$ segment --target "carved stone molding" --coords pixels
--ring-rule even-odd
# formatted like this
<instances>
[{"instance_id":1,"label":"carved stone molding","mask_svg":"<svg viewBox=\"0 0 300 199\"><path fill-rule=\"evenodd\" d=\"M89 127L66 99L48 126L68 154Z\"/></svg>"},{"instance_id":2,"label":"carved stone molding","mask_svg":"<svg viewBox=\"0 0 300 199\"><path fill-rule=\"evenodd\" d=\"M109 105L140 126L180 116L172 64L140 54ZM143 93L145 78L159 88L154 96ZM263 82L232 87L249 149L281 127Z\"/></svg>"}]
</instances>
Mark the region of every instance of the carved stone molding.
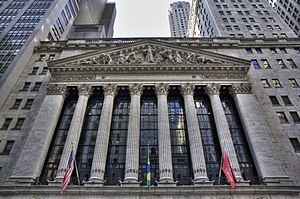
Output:
<instances>
[{"instance_id":1,"label":"carved stone molding","mask_svg":"<svg viewBox=\"0 0 300 199\"><path fill-rule=\"evenodd\" d=\"M185 83L187 84L182 84L180 90L181 90L181 94L184 95L193 95L194 93L195 85L190 83Z\"/></svg>"},{"instance_id":2,"label":"carved stone molding","mask_svg":"<svg viewBox=\"0 0 300 199\"><path fill-rule=\"evenodd\" d=\"M53 75L52 78L53 81L57 82L74 81L85 81L94 80L96 79L96 75Z\"/></svg>"},{"instance_id":3,"label":"carved stone molding","mask_svg":"<svg viewBox=\"0 0 300 199\"><path fill-rule=\"evenodd\" d=\"M156 84L155 87L155 91L157 95L168 95L168 90L169 86L168 84L160 83L161 84Z\"/></svg>"},{"instance_id":4,"label":"carved stone molding","mask_svg":"<svg viewBox=\"0 0 300 199\"><path fill-rule=\"evenodd\" d=\"M68 95L68 91L66 85L54 84L49 84L47 87L47 95L63 95L61 96L66 97Z\"/></svg>"},{"instance_id":5,"label":"carved stone molding","mask_svg":"<svg viewBox=\"0 0 300 199\"><path fill-rule=\"evenodd\" d=\"M88 97L90 96L92 92L91 85L90 85L82 84L84 85L79 85L78 88L79 95L84 95Z\"/></svg>"},{"instance_id":6,"label":"carved stone molding","mask_svg":"<svg viewBox=\"0 0 300 199\"><path fill-rule=\"evenodd\" d=\"M105 93L105 95L112 95L114 98L117 94L117 85L115 84L109 84L111 83L103 85L103 89Z\"/></svg>"},{"instance_id":7,"label":"carved stone molding","mask_svg":"<svg viewBox=\"0 0 300 199\"><path fill-rule=\"evenodd\" d=\"M235 83L237 84L232 84L232 87L230 89L230 93L233 97L234 96L237 94L251 94L252 92L252 87L251 83Z\"/></svg>"},{"instance_id":8,"label":"carved stone molding","mask_svg":"<svg viewBox=\"0 0 300 199\"><path fill-rule=\"evenodd\" d=\"M141 84L135 84L137 83L129 85L129 88L131 95L137 95L141 96L141 95L143 91L143 85Z\"/></svg>"},{"instance_id":9,"label":"carved stone molding","mask_svg":"<svg viewBox=\"0 0 300 199\"><path fill-rule=\"evenodd\" d=\"M219 95L220 93L220 91L221 85L216 83L211 83L213 84L207 84L205 89L207 94L210 95Z\"/></svg>"}]
</instances>

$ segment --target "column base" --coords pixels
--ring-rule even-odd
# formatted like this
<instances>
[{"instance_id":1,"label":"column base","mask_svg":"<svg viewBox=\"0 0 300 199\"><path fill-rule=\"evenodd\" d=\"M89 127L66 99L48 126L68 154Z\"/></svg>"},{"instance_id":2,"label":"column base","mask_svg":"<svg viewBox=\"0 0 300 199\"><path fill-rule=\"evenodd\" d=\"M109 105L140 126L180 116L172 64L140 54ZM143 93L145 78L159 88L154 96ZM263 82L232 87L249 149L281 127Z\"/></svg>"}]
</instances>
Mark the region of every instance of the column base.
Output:
<instances>
[{"instance_id":1,"label":"column base","mask_svg":"<svg viewBox=\"0 0 300 199\"><path fill-rule=\"evenodd\" d=\"M136 179L124 179L124 181L122 182L120 181L121 186L124 187L136 187L140 186L140 182Z\"/></svg>"},{"instance_id":2,"label":"column base","mask_svg":"<svg viewBox=\"0 0 300 199\"><path fill-rule=\"evenodd\" d=\"M105 181L105 180L98 178L94 177L93 179L93 177L91 178L87 181L82 182L84 183L84 186L98 187L102 187L104 185Z\"/></svg>"},{"instance_id":3,"label":"column base","mask_svg":"<svg viewBox=\"0 0 300 199\"><path fill-rule=\"evenodd\" d=\"M158 183L158 187L176 187L177 185L177 180L175 183L174 179L170 178L166 179L161 179Z\"/></svg>"},{"instance_id":4,"label":"column base","mask_svg":"<svg viewBox=\"0 0 300 199\"><path fill-rule=\"evenodd\" d=\"M6 182L7 184L11 184L23 186L26 185L24 186L29 185L27 186L34 184L36 180L32 177L18 176L13 176L9 178Z\"/></svg>"},{"instance_id":5,"label":"column base","mask_svg":"<svg viewBox=\"0 0 300 199\"><path fill-rule=\"evenodd\" d=\"M215 181L209 181L209 179L207 178L200 178L193 180L193 184L196 186L207 185L211 185L212 186L214 182Z\"/></svg>"},{"instance_id":6,"label":"column base","mask_svg":"<svg viewBox=\"0 0 300 199\"><path fill-rule=\"evenodd\" d=\"M291 181L288 176L277 177L277 176L275 177L267 177L263 178L263 181L266 185L271 186L284 186L293 185L292 179Z\"/></svg>"}]
</instances>

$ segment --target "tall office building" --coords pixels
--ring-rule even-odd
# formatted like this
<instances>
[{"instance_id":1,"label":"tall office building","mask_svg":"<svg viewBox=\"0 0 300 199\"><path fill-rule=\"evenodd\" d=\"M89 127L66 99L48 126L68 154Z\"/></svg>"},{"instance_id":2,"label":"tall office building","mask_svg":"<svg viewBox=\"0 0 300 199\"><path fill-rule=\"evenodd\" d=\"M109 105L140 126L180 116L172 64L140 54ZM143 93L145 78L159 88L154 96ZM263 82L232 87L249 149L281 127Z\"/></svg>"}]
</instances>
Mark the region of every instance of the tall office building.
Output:
<instances>
[{"instance_id":1,"label":"tall office building","mask_svg":"<svg viewBox=\"0 0 300 199\"><path fill-rule=\"evenodd\" d=\"M0 163L1 171L0 198L85 198L164 198L177 199L194 198L213 199L217 198L274 199L298 199L300 195L300 162L299 158L300 106L299 94L300 72L300 38L288 34L290 30L284 30L288 37L274 38L272 34L265 38L209 37L201 38L123 38L118 39L90 38L93 34L98 35L98 29L92 27L83 32L84 23L75 23L70 34L71 38L59 41L43 41L38 45L30 59L0 108ZM226 152L236 179L237 189L233 191L221 170L223 153ZM76 158L76 168L73 173L70 185L64 195L60 195L61 187L71 154ZM150 166L151 186L150 191L146 188L148 157L150 154ZM270 25L265 23L257 23L260 27Z\"/></svg>"},{"instance_id":2,"label":"tall office building","mask_svg":"<svg viewBox=\"0 0 300 199\"><path fill-rule=\"evenodd\" d=\"M272 6L277 12L281 17L298 36L300 36L300 2L295 0L278 0L280 1L274 0L269 0L269 2Z\"/></svg>"},{"instance_id":3,"label":"tall office building","mask_svg":"<svg viewBox=\"0 0 300 199\"><path fill-rule=\"evenodd\" d=\"M171 4L170 5L169 16L169 20L170 32L172 37L183 37L187 36L187 34L189 19L190 6L189 2L179 1Z\"/></svg>"},{"instance_id":4,"label":"tall office building","mask_svg":"<svg viewBox=\"0 0 300 199\"><path fill-rule=\"evenodd\" d=\"M192 28L191 32L198 28L201 37L211 37L220 36L246 38L259 38L296 37L295 33L288 27L265 0L199 0L197 4L198 8L192 10L195 12L192 14L195 19L196 16L200 19L190 28ZM194 0L193 3L198 0Z\"/></svg>"}]
</instances>

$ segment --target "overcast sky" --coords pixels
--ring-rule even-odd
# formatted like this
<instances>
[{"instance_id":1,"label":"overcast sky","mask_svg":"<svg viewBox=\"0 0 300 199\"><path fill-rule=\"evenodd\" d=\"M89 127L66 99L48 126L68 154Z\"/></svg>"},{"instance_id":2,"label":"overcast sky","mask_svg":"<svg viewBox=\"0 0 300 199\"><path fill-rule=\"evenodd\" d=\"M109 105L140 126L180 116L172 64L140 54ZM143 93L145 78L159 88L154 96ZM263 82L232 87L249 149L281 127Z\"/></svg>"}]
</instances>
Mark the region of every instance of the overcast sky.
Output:
<instances>
[{"instance_id":1,"label":"overcast sky","mask_svg":"<svg viewBox=\"0 0 300 199\"><path fill-rule=\"evenodd\" d=\"M175 2L179 0L108 0L108 2L115 2L116 6L117 14L114 27L114 38L125 37L169 37L170 33L168 17L168 11L172 2ZM192 0L184 0L191 3Z\"/></svg>"}]
</instances>

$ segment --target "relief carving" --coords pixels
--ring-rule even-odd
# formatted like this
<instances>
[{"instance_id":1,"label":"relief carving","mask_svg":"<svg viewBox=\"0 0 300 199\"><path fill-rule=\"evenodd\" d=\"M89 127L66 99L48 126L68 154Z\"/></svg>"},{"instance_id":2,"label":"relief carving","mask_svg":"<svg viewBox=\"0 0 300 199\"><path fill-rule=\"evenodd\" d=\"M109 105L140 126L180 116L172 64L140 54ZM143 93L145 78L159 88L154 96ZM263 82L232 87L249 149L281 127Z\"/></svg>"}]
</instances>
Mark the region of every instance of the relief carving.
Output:
<instances>
[{"instance_id":1,"label":"relief carving","mask_svg":"<svg viewBox=\"0 0 300 199\"><path fill-rule=\"evenodd\" d=\"M236 84L232 84L232 87L230 89L230 94L234 96L234 95L239 94L251 94L252 92L252 87L251 83L238 83Z\"/></svg>"},{"instance_id":2,"label":"relief carving","mask_svg":"<svg viewBox=\"0 0 300 199\"><path fill-rule=\"evenodd\" d=\"M182 84L180 90L181 88L181 94L184 95L193 95L194 93L195 85L190 83L185 83L187 84Z\"/></svg>"},{"instance_id":3,"label":"relief carving","mask_svg":"<svg viewBox=\"0 0 300 199\"><path fill-rule=\"evenodd\" d=\"M83 95L88 97L90 96L92 92L91 85L81 84L83 85L79 85L78 88L79 95Z\"/></svg>"},{"instance_id":4,"label":"relief carving","mask_svg":"<svg viewBox=\"0 0 300 199\"><path fill-rule=\"evenodd\" d=\"M114 98L117 94L117 85L115 84L105 84L104 86L103 84L103 89L105 93L105 95L112 95Z\"/></svg>"},{"instance_id":5,"label":"relief carving","mask_svg":"<svg viewBox=\"0 0 300 199\"><path fill-rule=\"evenodd\" d=\"M49 84L47 87L47 95L63 95L61 96L66 97L68 95L68 91L66 85L53 84Z\"/></svg>"},{"instance_id":6,"label":"relief carving","mask_svg":"<svg viewBox=\"0 0 300 199\"><path fill-rule=\"evenodd\" d=\"M213 84L207 84L205 89L207 94L210 95L219 95L220 91L221 85L216 83L211 83Z\"/></svg>"},{"instance_id":7,"label":"relief carving","mask_svg":"<svg viewBox=\"0 0 300 199\"><path fill-rule=\"evenodd\" d=\"M129 88L131 95L137 95L141 96L143 89L143 85L141 84L135 84L137 83L129 85Z\"/></svg>"},{"instance_id":8,"label":"relief carving","mask_svg":"<svg viewBox=\"0 0 300 199\"><path fill-rule=\"evenodd\" d=\"M160 83L161 84L156 84L155 87L155 91L157 95L166 95L168 94L168 90L169 86L168 84Z\"/></svg>"}]
</instances>

